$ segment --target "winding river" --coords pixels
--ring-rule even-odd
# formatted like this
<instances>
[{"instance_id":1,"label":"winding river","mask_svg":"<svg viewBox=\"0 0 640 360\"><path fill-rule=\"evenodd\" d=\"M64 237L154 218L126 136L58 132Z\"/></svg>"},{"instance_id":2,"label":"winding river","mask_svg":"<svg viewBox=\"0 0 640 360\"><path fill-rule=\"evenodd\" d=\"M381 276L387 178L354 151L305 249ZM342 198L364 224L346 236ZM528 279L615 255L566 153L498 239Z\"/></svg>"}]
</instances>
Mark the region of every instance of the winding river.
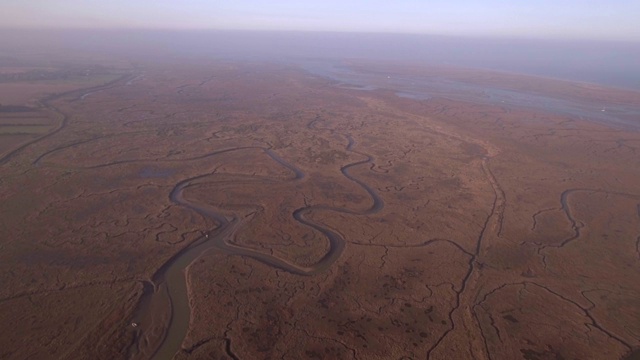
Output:
<instances>
[{"instance_id":1,"label":"winding river","mask_svg":"<svg viewBox=\"0 0 640 360\"><path fill-rule=\"evenodd\" d=\"M355 140L348 134L343 134L347 142L346 151L365 158L342 166L340 170L343 176L366 191L371 199L371 204L365 211L358 211L319 204L302 207L294 210L291 216L298 222L323 234L329 243L329 251L310 267L302 267L277 257L239 246L231 245L227 241L244 222L236 216L224 214L214 206L184 198L184 190L200 183L214 173L201 174L178 182L169 194L171 202L196 212L219 223L217 228L203 233L201 237L171 258L157 270L150 280L143 280L143 293L134 312L131 325L135 332L135 342L130 346L128 357L133 358L153 354L152 359L169 359L180 351L182 343L188 331L191 311L189 303L186 280L188 267L207 251L214 249L233 256L243 256L300 276L311 276L327 270L341 255L345 247L345 240L338 232L306 217L311 212L328 211L354 215L371 215L383 210L384 202L372 188L349 173L350 169L361 165L374 163L370 155L354 150ZM81 101L91 94L124 84L128 85L137 78L136 74L125 74L114 80L102 85L68 92L48 97L41 102L44 107L61 115L61 121L54 130L17 148L0 158L0 164L5 163L27 147L64 129L69 117L53 106L52 101L68 97L75 101ZM292 176L283 181L296 182L306 177L300 169L280 157L269 148L253 146L220 149L191 158L172 160L155 159L154 162L194 161L225 153L250 149L261 150L274 161L291 172ZM46 151L33 160L33 166L69 167L49 162L44 159L56 152L100 139L96 137L78 141ZM115 161L91 166L70 167L76 170L86 170L133 163L147 163L150 159L133 159Z\"/></svg>"},{"instance_id":2,"label":"winding river","mask_svg":"<svg viewBox=\"0 0 640 360\"><path fill-rule=\"evenodd\" d=\"M350 168L374 162L373 158L366 154L354 151L355 141L350 135L344 135L348 141L346 151L363 156L365 159L351 163L340 168L343 176L366 191L371 199L371 206L363 211L357 211L325 205L313 205L299 208L293 211L292 216L295 220L323 234L329 243L329 251L311 267L302 267L277 257L239 246L229 244L227 241L243 223L237 216L225 216L220 210L210 205L198 202L184 197L184 190L197 184L203 179L212 175L208 173L185 179L176 184L168 196L172 202L196 212L215 221L219 226L214 230L206 232L198 239L163 265L156 273L150 282L145 282L145 290L132 320L136 325L136 345L138 349L150 344L150 337L161 337L162 341L153 354L153 359L164 359L171 358L181 349L181 345L188 331L191 311L189 303L186 281L188 266L209 250L216 249L230 255L248 257L266 264L297 275L310 276L326 271L341 255L345 247L345 241L338 232L308 218L307 214L314 211L330 211L356 215L369 215L379 212L384 206L384 202L372 188L349 173ZM261 148L266 155L293 174L287 181L295 182L306 176L302 171L280 157L270 149ZM168 328L161 334L153 333L149 325L150 320L163 315L158 313L161 306L168 307ZM243 149L239 148L216 151L210 155Z\"/></svg>"}]
</instances>

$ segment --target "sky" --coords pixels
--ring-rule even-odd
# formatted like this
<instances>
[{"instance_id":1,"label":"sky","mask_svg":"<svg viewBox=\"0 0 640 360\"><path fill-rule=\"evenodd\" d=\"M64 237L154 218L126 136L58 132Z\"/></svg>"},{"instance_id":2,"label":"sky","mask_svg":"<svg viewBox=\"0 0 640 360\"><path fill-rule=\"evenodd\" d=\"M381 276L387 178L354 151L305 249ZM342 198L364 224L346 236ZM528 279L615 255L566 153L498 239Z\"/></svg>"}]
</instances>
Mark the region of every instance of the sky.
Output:
<instances>
[{"instance_id":1,"label":"sky","mask_svg":"<svg viewBox=\"0 0 640 360\"><path fill-rule=\"evenodd\" d=\"M462 36L487 36L491 37L611 40L640 42L640 0L484 0L394 0L196 0L0 0L0 28L88 28L199 29L280 30L411 33Z\"/></svg>"}]
</instances>

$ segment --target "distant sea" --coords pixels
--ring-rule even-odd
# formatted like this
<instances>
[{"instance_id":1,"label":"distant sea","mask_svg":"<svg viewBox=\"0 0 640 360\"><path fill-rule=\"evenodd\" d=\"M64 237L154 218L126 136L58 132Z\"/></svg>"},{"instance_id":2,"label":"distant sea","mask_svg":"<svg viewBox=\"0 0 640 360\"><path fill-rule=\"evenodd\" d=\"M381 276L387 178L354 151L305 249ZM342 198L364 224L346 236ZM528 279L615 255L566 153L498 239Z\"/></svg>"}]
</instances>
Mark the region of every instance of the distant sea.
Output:
<instances>
[{"instance_id":1,"label":"distant sea","mask_svg":"<svg viewBox=\"0 0 640 360\"><path fill-rule=\"evenodd\" d=\"M199 57L233 60L278 61L296 61L312 59L338 59L395 61L428 65L445 65L513 72L640 90L640 43L623 42L471 38L423 35L309 32L203 31L109 30L14 30L3 29L0 33L0 58L27 52L36 53L46 53L53 50L64 54L88 52L98 54L124 55L134 60L147 59L157 61Z\"/></svg>"}]
</instances>

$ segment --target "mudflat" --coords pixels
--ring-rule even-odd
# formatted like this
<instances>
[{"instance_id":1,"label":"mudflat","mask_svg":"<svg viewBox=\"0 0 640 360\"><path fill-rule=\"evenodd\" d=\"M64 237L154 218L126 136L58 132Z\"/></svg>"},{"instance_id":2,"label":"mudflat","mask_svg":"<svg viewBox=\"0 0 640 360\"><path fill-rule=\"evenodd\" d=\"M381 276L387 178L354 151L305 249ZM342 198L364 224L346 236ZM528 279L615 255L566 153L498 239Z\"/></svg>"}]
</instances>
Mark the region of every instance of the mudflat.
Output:
<instances>
[{"instance_id":1,"label":"mudflat","mask_svg":"<svg viewBox=\"0 0 640 360\"><path fill-rule=\"evenodd\" d=\"M622 359L635 357L640 343L640 120L640 92L546 79L470 70L352 64L354 72L386 74L383 78L422 79L441 77L510 95L562 98L573 105L568 111L538 103L487 101L488 96L446 96L456 89L436 92L437 82L424 85L434 96L397 96L403 89L378 83L364 90L287 65L193 60L186 64L137 64L136 68L96 66L92 70L43 68L29 71L48 74L46 95L22 71L7 68L0 89L27 89L7 103L0 101L0 280L0 358L257 359ZM607 123L606 110L622 121ZM72 74L55 86L59 74Z\"/></svg>"}]
</instances>

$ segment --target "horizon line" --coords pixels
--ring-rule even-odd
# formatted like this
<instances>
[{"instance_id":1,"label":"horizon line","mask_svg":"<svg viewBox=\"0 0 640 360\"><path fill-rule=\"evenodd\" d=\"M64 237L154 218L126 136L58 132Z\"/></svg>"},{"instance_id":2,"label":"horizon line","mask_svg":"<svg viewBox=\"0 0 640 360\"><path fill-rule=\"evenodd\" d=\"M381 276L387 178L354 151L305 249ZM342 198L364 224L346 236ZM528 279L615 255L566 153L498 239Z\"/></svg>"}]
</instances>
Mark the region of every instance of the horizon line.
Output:
<instances>
[{"instance_id":1,"label":"horizon line","mask_svg":"<svg viewBox=\"0 0 640 360\"><path fill-rule=\"evenodd\" d=\"M460 34L421 32L399 31L363 30L335 30L319 29L315 30L305 29L260 29L238 28L173 28L151 27L62 27L55 26L35 27L6 27L0 26L0 30L7 31L40 32L45 31L49 32L56 31L72 31L123 32L136 31L151 32L155 31L164 32L231 32L254 33L303 33L326 34L374 35L420 36L433 37L467 39L502 40L545 41L556 42L564 42L568 41L577 42L594 42L627 43L640 44L640 38L618 38L602 37L592 38L572 36L537 36L520 34L516 35L478 34Z\"/></svg>"}]
</instances>

